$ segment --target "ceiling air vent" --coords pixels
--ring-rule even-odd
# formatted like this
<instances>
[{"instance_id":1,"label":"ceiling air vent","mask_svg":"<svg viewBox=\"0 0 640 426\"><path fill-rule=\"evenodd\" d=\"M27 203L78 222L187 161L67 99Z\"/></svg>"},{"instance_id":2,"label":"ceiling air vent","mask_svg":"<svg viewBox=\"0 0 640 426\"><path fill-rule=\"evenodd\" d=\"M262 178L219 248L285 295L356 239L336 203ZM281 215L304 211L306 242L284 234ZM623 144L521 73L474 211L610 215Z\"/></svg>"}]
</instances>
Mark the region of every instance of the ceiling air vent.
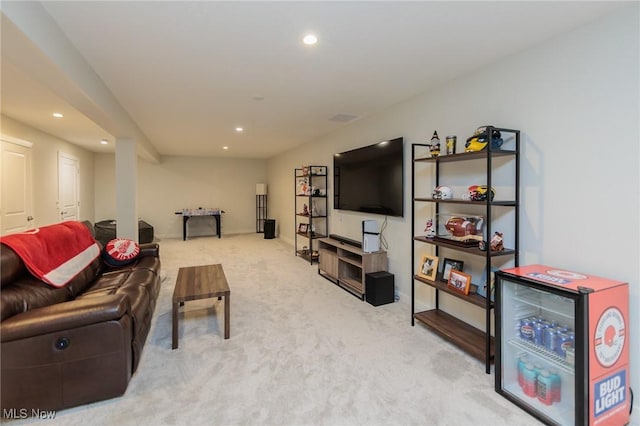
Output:
<instances>
[{"instance_id":1,"label":"ceiling air vent","mask_svg":"<svg viewBox=\"0 0 640 426\"><path fill-rule=\"evenodd\" d=\"M329 119L329 121L340 122L348 122L358 118L356 115L346 114L336 114L336 115Z\"/></svg>"}]
</instances>

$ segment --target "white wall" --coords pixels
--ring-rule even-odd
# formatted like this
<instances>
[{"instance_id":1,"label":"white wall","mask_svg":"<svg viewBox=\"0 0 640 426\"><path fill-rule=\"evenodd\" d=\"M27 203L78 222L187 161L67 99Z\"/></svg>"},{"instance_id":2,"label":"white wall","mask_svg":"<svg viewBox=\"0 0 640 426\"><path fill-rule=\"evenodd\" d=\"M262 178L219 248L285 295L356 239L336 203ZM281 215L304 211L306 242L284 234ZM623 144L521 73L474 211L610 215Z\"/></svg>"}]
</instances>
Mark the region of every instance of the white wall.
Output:
<instances>
[{"instance_id":1,"label":"white wall","mask_svg":"<svg viewBox=\"0 0 640 426\"><path fill-rule=\"evenodd\" d=\"M182 236L182 217L174 214L184 208L218 207L226 211L222 216L222 234L255 232L256 204L255 192L257 183L266 183L266 160L233 159L208 157L187 157L167 156L158 164L153 164L140 159L138 163L138 216L154 227L154 235L160 238L167 237L177 238ZM95 162L95 210L96 221L115 219L115 156L110 154L97 154ZM210 235L214 232L214 220L209 218L196 218L189 221L189 236Z\"/></svg>"},{"instance_id":2,"label":"white wall","mask_svg":"<svg viewBox=\"0 0 640 426\"><path fill-rule=\"evenodd\" d=\"M58 152L70 154L79 160L80 168L80 220L94 220L94 188L93 153L63 140L29 126L2 114L2 134L32 142L33 204L34 227L60 222L60 218L58 206Z\"/></svg>"},{"instance_id":3,"label":"white wall","mask_svg":"<svg viewBox=\"0 0 640 426\"><path fill-rule=\"evenodd\" d=\"M405 136L405 212L411 212L411 143L426 143L435 129L441 136L457 134L459 150L477 126L488 124L522 130L521 189L521 264L541 263L630 282L631 331L632 387L640 392L639 367L639 297L640 269L639 190L639 61L639 7L635 3L612 15L496 63L394 107L374 117L359 121L330 135L269 160L270 215L280 222L281 237L292 241L294 225L292 169L308 163L332 165L332 154L392 137ZM390 265L403 300L408 302L411 292L411 226L409 213L404 219L390 218L386 234ZM363 215L330 211L330 232L358 239ZM445 301L445 307L480 327L483 321L482 311L465 304ZM431 289L417 285L418 303L428 306L433 303ZM430 193L434 182L424 174L416 184L422 193ZM425 217L416 217L416 223L423 224Z\"/></svg>"}]
</instances>

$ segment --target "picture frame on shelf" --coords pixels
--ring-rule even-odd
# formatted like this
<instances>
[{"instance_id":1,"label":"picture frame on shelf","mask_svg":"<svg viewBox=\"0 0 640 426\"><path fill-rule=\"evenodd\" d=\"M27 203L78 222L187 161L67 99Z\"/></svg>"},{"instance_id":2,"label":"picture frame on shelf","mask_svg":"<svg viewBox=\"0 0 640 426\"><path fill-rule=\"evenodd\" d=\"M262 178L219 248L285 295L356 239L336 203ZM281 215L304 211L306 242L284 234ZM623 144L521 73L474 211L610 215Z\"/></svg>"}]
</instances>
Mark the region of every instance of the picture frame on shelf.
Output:
<instances>
[{"instance_id":1,"label":"picture frame on shelf","mask_svg":"<svg viewBox=\"0 0 640 426\"><path fill-rule=\"evenodd\" d=\"M448 258L445 258L443 262L441 281L449 283L450 272L453 270L461 271L463 270L464 262L460 260Z\"/></svg>"},{"instance_id":2,"label":"picture frame on shelf","mask_svg":"<svg viewBox=\"0 0 640 426\"><path fill-rule=\"evenodd\" d=\"M471 282L471 275L464 273L454 269L451 269L449 276L448 287L453 290L468 296Z\"/></svg>"},{"instance_id":3,"label":"picture frame on shelf","mask_svg":"<svg viewBox=\"0 0 640 426\"><path fill-rule=\"evenodd\" d=\"M300 223L298 227L298 233L302 234L306 234L308 230L308 224L306 223Z\"/></svg>"},{"instance_id":4,"label":"picture frame on shelf","mask_svg":"<svg viewBox=\"0 0 640 426\"><path fill-rule=\"evenodd\" d=\"M418 276L433 281L437 280L436 279L438 268L438 264L439 260L437 256L427 255L423 255L420 264L418 272Z\"/></svg>"}]
</instances>

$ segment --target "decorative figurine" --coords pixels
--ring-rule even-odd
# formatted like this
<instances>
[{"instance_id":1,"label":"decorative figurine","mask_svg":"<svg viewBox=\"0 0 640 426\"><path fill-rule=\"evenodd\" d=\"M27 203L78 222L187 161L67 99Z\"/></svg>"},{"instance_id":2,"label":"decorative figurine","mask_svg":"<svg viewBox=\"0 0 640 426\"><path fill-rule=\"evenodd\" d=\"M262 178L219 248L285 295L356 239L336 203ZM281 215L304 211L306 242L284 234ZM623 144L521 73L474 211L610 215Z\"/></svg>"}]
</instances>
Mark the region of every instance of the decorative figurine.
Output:
<instances>
[{"instance_id":1,"label":"decorative figurine","mask_svg":"<svg viewBox=\"0 0 640 426\"><path fill-rule=\"evenodd\" d=\"M432 220L431 218L426 221L424 232L426 232L426 237L431 238L435 236L436 232L435 233L435 228L433 224L433 218Z\"/></svg>"},{"instance_id":2,"label":"decorative figurine","mask_svg":"<svg viewBox=\"0 0 640 426\"><path fill-rule=\"evenodd\" d=\"M306 216L310 215L309 214L309 212L307 204L304 204L303 206L303 210L302 214Z\"/></svg>"},{"instance_id":3,"label":"decorative figurine","mask_svg":"<svg viewBox=\"0 0 640 426\"><path fill-rule=\"evenodd\" d=\"M435 130L431 139L430 148L430 152L432 157L438 157L440 153L440 140L436 131Z\"/></svg>"},{"instance_id":4,"label":"decorative figurine","mask_svg":"<svg viewBox=\"0 0 640 426\"><path fill-rule=\"evenodd\" d=\"M491 238L490 243L490 247L491 251L502 251L504 250L503 239L503 233L497 232L495 232L494 236Z\"/></svg>"},{"instance_id":5,"label":"decorative figurine","mask_svg":"<svg viewBox=\"0 0 640 426\"><path fill-rule=\"evenodd\" d=\"M301 177L303 178L298 179L298 195L308 195L309 186L308 185L308 181L306 177Z\"/></svg>"}]
</instances>

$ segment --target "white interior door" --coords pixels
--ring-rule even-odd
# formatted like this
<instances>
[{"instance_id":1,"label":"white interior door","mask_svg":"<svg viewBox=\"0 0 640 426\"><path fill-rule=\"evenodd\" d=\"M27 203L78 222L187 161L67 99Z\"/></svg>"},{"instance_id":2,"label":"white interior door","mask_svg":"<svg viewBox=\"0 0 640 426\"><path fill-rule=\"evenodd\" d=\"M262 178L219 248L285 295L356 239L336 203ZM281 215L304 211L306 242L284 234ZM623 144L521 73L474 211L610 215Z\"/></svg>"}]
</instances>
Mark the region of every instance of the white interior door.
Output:
<instances>
[{"instance_id":1,"label":"white interior door","mask_svg":"<svg viewBox=\"0 0 640 426\"><path fill-rule=\"evenodd\" d=\"M31 143L29 142L3 136L1 144L0 171L0 186L1 190L0 203L0 231L2 235L26 230L33 227L32 204Z\"/></svg>"},{"instance_id":2,"label":"white interior door","mask_svg":"<svg viewBox=\"0 0 640 426\"><path fill-rule=\"evenodd\" d=\"M60 216L60 221L76 220L80 217L79 192L79 160L69 154L58 152L58 161L59 165L58 170L58 208Z\"/></svg>"}]
</instances>

